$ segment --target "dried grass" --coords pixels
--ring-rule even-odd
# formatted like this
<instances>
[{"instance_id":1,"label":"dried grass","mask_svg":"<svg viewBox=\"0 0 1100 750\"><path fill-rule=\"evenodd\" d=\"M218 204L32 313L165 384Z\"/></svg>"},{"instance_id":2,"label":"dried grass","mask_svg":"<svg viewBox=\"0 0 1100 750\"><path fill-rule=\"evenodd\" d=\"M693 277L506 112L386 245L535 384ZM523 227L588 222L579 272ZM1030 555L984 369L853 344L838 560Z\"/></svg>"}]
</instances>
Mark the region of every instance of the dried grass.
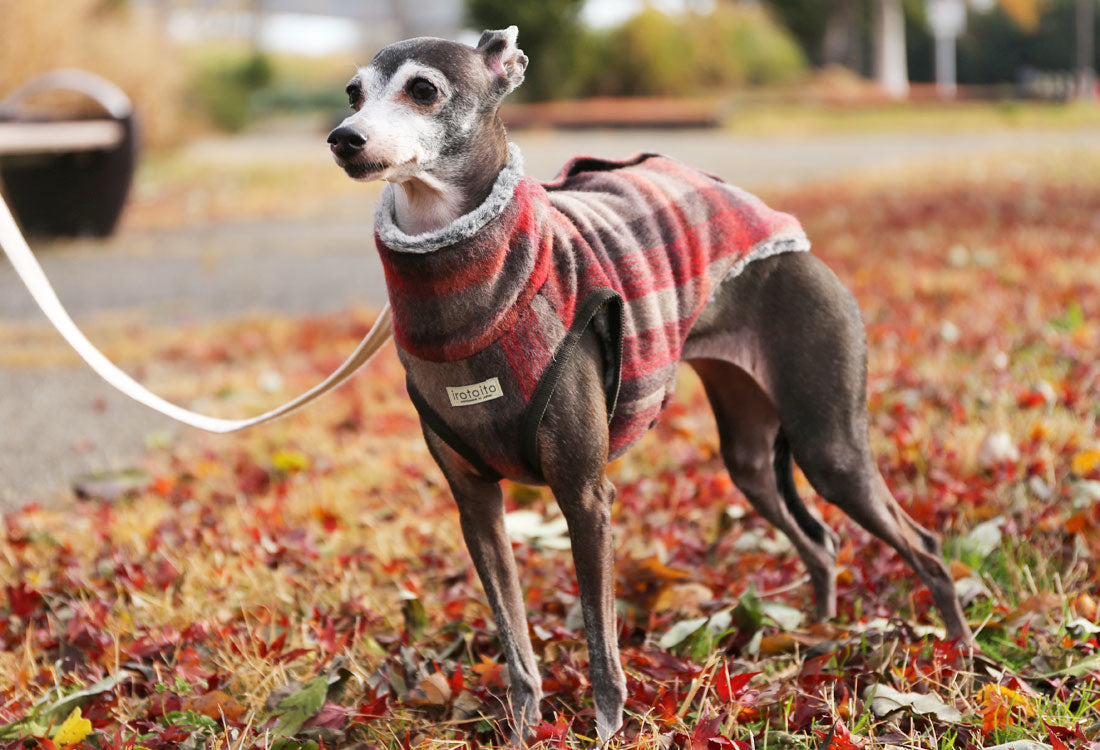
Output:
<instances>
[{"instance_id":1,"label":"dried grass","mask_svg":"<svg viewBox=\"0 0 1100 750\"><path fill-rule=\"evenodd\" d=\"M0 96L4 96L35 75L63 67L73 67L99 74L119 86L133 100L140 119L144 143L153 148L179 143L186 131L184 98L186 70L181 57L151 13L106 0L55 0L32 2L25 0L0 0Z\"/></svg>"}]
</instances>

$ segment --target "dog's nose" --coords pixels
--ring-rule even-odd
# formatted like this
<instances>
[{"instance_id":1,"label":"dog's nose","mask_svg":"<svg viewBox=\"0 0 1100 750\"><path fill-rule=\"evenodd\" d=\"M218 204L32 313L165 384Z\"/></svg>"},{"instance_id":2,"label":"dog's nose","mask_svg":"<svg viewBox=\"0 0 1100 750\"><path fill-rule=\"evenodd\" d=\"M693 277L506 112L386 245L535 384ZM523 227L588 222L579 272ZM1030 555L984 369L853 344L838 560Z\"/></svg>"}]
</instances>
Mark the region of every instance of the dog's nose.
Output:
<instances>
[{"instance_id":1,"label":"dog's nose","mask_svg":"<svg viewBox=\"0 0 1100 750\"><path fill-rule=\"evenodd\" d=\"M333 153L341 157L347 158L362 150L366 143L366 138L353 127L344 125L336 128L329 135L327 140Z\"/></svg>"}]
</instances>

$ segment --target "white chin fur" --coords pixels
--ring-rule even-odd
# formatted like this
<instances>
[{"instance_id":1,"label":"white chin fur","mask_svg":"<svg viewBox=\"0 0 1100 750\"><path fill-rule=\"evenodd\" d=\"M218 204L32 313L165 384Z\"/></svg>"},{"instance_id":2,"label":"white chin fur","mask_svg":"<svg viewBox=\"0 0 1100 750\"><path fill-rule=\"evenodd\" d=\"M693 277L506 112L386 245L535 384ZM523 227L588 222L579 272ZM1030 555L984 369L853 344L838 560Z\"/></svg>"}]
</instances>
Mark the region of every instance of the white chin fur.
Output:
<instances>
[{"instance_id":1,"label":"white chin fur","mask_svg":"<svg viewBox=\"0 0 1100 750\"><path fill-rule=\"evenodd\" d=\"M384 188L377 207L375 217L375 227L382 242L389 248L396 251L415 253L426 253L451 245L458 241L472 236L503 211L512 198L516 186L523 177L523 160L519 147L509 142L509 160L498 176L489 195L483 203L465 215L460 216L441 228L411 235L401 230L397 225L395 209L395 192L399 187L391 183Z\"/></svg>"}]
</instances>

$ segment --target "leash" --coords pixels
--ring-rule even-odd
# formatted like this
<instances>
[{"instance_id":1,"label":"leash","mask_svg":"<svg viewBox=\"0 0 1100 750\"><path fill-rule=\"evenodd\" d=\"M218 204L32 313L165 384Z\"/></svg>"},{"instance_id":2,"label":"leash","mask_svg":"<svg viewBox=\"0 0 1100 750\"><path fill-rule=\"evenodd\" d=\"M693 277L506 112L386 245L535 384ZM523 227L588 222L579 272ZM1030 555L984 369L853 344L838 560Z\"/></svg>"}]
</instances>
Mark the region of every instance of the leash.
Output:
<instances>
[{"instance_id":1,"label":"leash","mask_svg":"<svg viewBox=\"0 0 1100 750\"><path fill-rule=\"evenodd\" d=\"M15 270L37 304L58 332L91 368L111 385L129 397L177 421L212 433L229 433L272 420L293 412L341 384L370 360L392 335L390 306L386 305L373 325L349 358L323 382L289 402L256 417L234 420L211 417L193 412L171 403L152 393L105 357L78 328L63 306L19 229L6 203L0 196L0 244Z\"/></svg>"}]
</instances>

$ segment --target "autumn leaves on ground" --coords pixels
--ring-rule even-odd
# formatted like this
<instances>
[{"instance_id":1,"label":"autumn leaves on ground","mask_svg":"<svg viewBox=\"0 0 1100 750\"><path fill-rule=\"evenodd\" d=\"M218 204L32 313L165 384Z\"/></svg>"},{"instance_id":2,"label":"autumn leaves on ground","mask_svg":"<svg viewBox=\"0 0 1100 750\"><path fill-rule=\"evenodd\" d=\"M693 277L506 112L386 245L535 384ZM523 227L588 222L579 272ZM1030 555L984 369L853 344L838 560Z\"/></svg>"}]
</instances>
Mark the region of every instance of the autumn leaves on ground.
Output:
<instances>
[{"instance_id":1,"label":"autumn leaves on ground","mask_svg":"<svg viewBox=\"0 0 1100 750\"><path fill-rule=\"evenodd\" d=\"M895 554L819 500L820 513L840 532L839 617L828 625L812 625L806 573L788 543L750 510L720 465L712 420L696 381L684 372L678 399L653 433L609 471L619 491L614 514L621 644L628 685L627 721L617 743L628 747L759 748L989 747L1026 738L1056 748L1100 747L1097 558L1100 538L1100 158L1077 154L1021 163L1006 158L768 195L771 204L800 216L821 256L857 294L868 326L872 441L883 474L904 506L924 525L940 530L980 650L971 656L944 640L927 592ZM446 489L423 444L392 349L353 382L294 418L232 437L153 441L144 472L89 488L92 498L58 513L30 507L4 517L0 551L0 746L76 748L489 746L505 742L508 673ZM369 312L307 320L251 320L184 331L101 329L108 353L135 368L153 389L180 400L216 393L195 407L240 415L277 403L332 370L369 325ZM509 518L547 698L535 738L553 748L593 745L594 717L583 632L563 523L546 492L508 485Z\"/></svg>"}]
</instances>

